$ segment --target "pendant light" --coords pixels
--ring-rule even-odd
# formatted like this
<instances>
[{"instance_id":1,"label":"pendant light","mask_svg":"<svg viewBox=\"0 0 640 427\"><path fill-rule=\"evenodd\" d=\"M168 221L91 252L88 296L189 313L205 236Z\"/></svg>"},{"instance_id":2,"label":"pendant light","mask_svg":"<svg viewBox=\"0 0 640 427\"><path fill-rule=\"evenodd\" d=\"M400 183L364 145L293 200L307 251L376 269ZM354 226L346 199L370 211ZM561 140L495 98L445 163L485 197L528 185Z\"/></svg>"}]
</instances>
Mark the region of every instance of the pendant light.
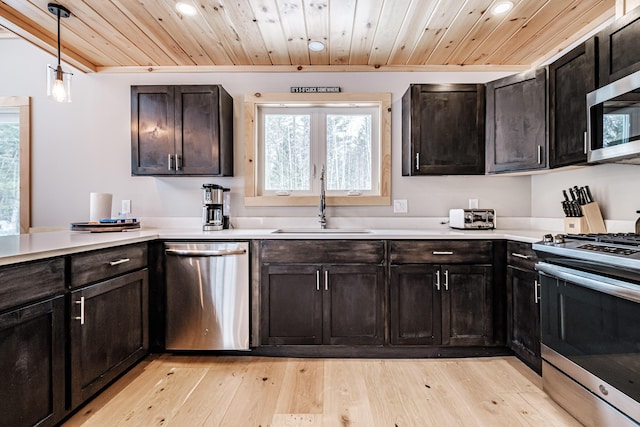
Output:
<instances>
[{"instance_id":1,"label":"pendant light","mask_svg":"<svg viewBox=\"0 0 640 427\"><path fill-rule=\"evenodd\" d=\"M71 102L71 81L72 73L63 71L60 62L60 18L68 18L71 14L69 10L63 6L53 3L49 3L47 7L50 12L57 16L57 57L58 63L56 69L48 64L47 67L47 96L57 102Z\"/></svg>"}]
</instances>

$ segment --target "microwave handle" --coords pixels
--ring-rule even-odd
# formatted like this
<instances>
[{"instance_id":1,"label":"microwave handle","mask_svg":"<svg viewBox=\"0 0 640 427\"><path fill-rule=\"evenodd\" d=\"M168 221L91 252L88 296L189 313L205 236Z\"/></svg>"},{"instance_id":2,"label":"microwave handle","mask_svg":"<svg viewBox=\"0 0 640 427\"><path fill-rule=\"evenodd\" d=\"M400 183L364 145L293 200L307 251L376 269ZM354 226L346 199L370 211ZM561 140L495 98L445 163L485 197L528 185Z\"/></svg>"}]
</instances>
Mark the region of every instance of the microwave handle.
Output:
<instances>
[{"instance_id":1,"label":"microwave handle","mask_svg":"<svg viewBox=\"0 0 640 427\"><path fill-rule=\"evenodd\" d=\"M586 130L584 133L584 154L587 154L588 152L588 134Z\"/></svg>"}]
</instances>

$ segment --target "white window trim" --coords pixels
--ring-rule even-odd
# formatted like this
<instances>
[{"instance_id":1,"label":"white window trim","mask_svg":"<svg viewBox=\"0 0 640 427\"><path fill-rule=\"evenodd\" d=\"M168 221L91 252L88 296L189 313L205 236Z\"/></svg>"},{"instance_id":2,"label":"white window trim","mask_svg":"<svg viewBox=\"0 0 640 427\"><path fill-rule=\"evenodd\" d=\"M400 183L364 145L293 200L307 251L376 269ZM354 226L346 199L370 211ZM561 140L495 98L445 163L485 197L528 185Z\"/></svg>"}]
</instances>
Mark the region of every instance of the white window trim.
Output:
<instances>
[{"instance_id":1,"label":"white window trim","mask_svg":"<svg viewBox=\"0 0 640 427\"><path fill-rule=\"evenodd\" d=\"M18 107L20 118L19 132L20 144L20 190L20 233L23 234L29 233L31 222L31 212L30 199L31 185L30 178L31 174L30 170L31 144L31 97L12 96L0 98L0 108L7 107Z\"/></svg>"},{"instance_id":2,"label":"white window trim","mask_svg":"<svg viewBox=\"0 0 640 427\"><path fill-rule=\"evenodd\" d=\"M313 206L318 204L318 196L300 196L294 195L284 196L260 195L258 181L259 177L258 146L259 142L257 120L259 106L298 105L302 106L327 105L349 103L369 104L379 108L379 163L380 167L379 171L380 191L378 195L341 196L328 194L326 200L328 206L361 206L390 205L391 171L391 93L305 93L301 94L281 93L263 94L257 93L244 96L245 160L245 206Z\"/></svg>"}]
</instances>

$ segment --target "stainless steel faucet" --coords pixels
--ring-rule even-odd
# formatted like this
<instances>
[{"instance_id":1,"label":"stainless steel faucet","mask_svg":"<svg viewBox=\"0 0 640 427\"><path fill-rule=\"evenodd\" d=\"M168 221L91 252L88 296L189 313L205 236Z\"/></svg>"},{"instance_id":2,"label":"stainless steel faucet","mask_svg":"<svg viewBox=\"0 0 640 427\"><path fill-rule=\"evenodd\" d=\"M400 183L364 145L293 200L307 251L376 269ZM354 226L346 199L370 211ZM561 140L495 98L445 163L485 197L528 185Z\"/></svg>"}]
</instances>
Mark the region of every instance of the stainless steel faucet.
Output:
<instances>
[{"instance_id":1,"label":"stainless steel faucet","mask_svg":"<svg viewBox=\"0 0 640 427\"><path fill-rule=\"evenodd\" d=\"M320 181L321 186L320 191L320 195L319 212L318 216L320 217L319 222L322 230L326 228L326 221L325 212L326 208L325 189L325 165L323 165L321 170Z\"/></svg>"}]
</instances>

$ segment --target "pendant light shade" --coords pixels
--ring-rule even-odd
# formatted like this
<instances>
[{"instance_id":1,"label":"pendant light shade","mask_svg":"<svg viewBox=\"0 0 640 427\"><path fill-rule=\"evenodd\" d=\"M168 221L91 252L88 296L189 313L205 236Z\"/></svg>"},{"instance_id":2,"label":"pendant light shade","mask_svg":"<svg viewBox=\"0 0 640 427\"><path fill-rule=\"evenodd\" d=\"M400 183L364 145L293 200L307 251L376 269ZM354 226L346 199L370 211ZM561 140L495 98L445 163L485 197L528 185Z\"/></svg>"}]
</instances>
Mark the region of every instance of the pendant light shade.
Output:
<instances>
[{"instance_id":1,"label":"pendant light shade","mask_svg":"<svg viewBox=\"0 0 640 427\"><path fill-rule=\"evenodd\" d=\"M48 3L48 10L53 14L57 16L57 68L47 64L47 96L57 102L71 102L71 81L72 73L63 71L60 62L60 18L67 18L71 15L70 11L63 6L52 3Z\"/></svg>"}]
</instances>

